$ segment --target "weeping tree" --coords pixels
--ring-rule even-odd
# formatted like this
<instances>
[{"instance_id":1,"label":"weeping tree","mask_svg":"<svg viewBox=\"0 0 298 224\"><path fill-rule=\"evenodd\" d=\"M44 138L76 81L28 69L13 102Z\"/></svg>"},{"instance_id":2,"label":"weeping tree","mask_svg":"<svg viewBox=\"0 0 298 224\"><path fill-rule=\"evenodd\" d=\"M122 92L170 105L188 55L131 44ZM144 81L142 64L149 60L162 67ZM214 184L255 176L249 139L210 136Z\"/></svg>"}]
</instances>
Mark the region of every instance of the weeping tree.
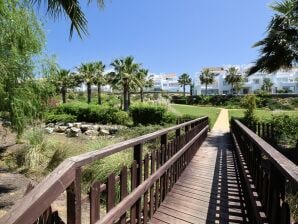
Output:
<instances>
[{"instance_id":1,"label":"weeping tree","mask_svg":"<svg viewBox=\"0 0 298 224\"><path fill-rule=\"evenodd\" d=\"M109 82L113 87L117 88L121 88L123 91L123 97L124 111L128 111L129 105L129 96L130 88L132 88L134 84L135 85L139 85L139 80L137 76L138 70L139 72L139 67L140 65L136 63L135 62L133 57L130 56L125 58L115 59L110 65L114 68L114 72L109 73Z\"/></svg>"},{"instance_id":2,"label":"weeping tree","mask_svg":"<svg viewBox=\"0 0 298 224\"><path fill-rule=\"evenodd\" d=\"M45 41L45 36L42 27L33 10L30 6L22 1L12 0L0 1L0 77L0 110L7 113L11 122L12 129L16 131L19 138L28 122L33 122L36 118L40 118L44 109L48 98L52 93L48 83L43 79L36 80L35 75L35 70L42 53Z\"/></svg>"},{"instance_id":3,"label":"weeping tree","mask_svg":"<svg viewBox=\"0 0 298 224\"><path fill-rule=\"evenodd\" d=\"M234 67L230 67L226 72L227 72L227 76L225 77L225 81L229 84L231 85L231 93L233 94L236 89L235 87L237 86L237 92L240 91L239 88L241 85L240 85L243 80L241 75L240 74L238 69Z\"/></svg>"},{"instance_id":4,"label":"weeping tree","mask_svg":"<svg viewBox=\"0 0 298 224\"><path fill-rule=\"evenodd\" d=\"M258 71L263 71L271 73L283 68L287 69L297 66L298 60L298 7L297 0L286 0L282 2L276 2L270 6L275 12L275 14L271 20L268 26L267 31L267 35L264 39L259 41L252 46L260 48L260 56L256 61L254 66L252 66L248 72L248 75L254 74Z\"/></svg>"},{"instance_id":5,"label":"weeping tree","mask_svg":"<svg viewBox=\"0 0 298 224\"><path fill-rule=\"evenodd\" d=\"M211 70L207 68L202 71L200 76L199 76L201 83L201 84L205 84L205 95L207 95L207 89L208 85L214 83L214 80L215 74L210 71Z\"/></svg>"},{"instance_id":6,"label":"weeping tree","mask_svg":"<svg viewBox=\"0 0 298 224\"><path fill-rule=\"evenodd\" d=\"M183 94L185 97L185 89L186 85L191 85L191 81L192 81L190 77L187 73L184 73L179 77L178 82L182 87L183 85Z\"/></svg>"}]
</instances>

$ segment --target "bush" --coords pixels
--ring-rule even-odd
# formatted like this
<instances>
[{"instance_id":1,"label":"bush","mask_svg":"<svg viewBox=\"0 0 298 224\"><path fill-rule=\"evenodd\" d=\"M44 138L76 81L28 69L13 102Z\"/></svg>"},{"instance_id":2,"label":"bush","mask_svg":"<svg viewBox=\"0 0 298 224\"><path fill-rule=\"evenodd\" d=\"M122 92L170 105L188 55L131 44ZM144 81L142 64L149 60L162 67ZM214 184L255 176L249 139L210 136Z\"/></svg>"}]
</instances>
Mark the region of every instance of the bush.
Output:
<instances>
[{"instance_id":1,"label":"bush","mask_svg":"<svg viewBox=\"0 0 298 224\"><path fill-rule=\"evenodd\" d=\"M283 115L273 116L272 125L273 125L275 130L274 133L274 137L280 145L281 144L295 148L295 145L298 140L298 131L297 133L298 127L298 120L296 116Z\"/></svg>"},{"instance_id":2,"label":"bush","mask_svg":"<svg viewBox=\"0 0 298 224\"><path fill-rule=\"evenodd\" d=\"M117 109L112 107L90 104L77 102L75 103L67 103L59 106L59 107L56 112L58 114L68 114L72 115L76 117L77 121L82 122L96 122L104 124L110 123L117 124L127 124L130 120L128 115L126 112L120 111Z\"/></svg>"},{"instance_id":3,"label":"bush","mask_svg":"<svg viewBox=\"0 0 298 224\"><path fill-rule=\"evenodd\" d=\"M242 105L247 109L244 113L244 121L248 123L250 123L256 120L255 114L256 104L256 99L255 95L247 95L243 97L242 101Z\"/></svg>"},{"instance_id":4,"label":"bush","mask_svg":"<svg viewBox=\"0 0 298 224\"><path fill-rule=\"evenodd\" d=\"M168 122L172 122L175 116L167 112L166 108L163 106L154 104L138 103L139 104L135 104L130 107L130 114L135 125L136 124L141 124L145 125L152 124L160 124Z\"/></svg>"},{"instance_id":5,"label":"bush","mask_svg":"<svg viewBox=\"0 0 298 224\"><path fill-rule=\"evenodd\" d=\"M47 113L45 117L45 122L48 123L64 122L66 123L71 122L75 122L77 119L77 117L73 115L68 114L64 114L63 112L63 114Z\"/></svg>"}]
</instances>

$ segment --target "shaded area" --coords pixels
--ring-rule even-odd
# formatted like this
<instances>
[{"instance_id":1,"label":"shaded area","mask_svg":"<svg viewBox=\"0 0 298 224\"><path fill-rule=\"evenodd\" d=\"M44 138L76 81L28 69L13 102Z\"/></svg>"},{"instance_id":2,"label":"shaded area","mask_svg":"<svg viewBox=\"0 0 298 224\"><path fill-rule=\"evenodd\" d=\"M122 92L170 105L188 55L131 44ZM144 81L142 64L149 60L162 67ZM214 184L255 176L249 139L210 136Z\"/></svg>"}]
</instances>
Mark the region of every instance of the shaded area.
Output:
<instances>
[{"instance_id":1,"label":"shaded area","mask_svg":"<svg viewBox=\"0 0 298 224\"><path fill-rule=\"evenodd\" d=\"M235 156L233 152L233 146L229 134L221 131L212 131L212 132L198 151L189 165L185 170L154 216L150 223L244 223L248 222L247 216L241 184L235 160Z\"/></svg>"}]
</instances>

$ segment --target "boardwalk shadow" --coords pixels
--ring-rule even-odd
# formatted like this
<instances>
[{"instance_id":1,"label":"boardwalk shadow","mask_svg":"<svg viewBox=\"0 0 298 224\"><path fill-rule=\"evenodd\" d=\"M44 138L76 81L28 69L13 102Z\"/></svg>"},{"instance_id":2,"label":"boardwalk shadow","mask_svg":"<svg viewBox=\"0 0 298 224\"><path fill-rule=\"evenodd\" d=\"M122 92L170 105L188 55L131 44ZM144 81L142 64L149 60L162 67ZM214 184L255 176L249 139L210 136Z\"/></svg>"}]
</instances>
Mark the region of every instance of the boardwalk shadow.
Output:
<instances>
[{"instance_id":1,"label":"boardwalk shadow","mask_svg":"<svg viewBox=\"0 0 298 224\"><path fill-rule=\"evenodd\" d=\"M212 183L212 187L211 191L206 223L212 223L216 222L223 223L247 223L246 216L245 206L243 194L241 190L241 185L237 167L233 150L233 146L230 135L229 133L221 134L217 133L213 138L209 140L208 144L218 148L217 156L216 157L216 161Z\"/></svg>"}]
</instances>

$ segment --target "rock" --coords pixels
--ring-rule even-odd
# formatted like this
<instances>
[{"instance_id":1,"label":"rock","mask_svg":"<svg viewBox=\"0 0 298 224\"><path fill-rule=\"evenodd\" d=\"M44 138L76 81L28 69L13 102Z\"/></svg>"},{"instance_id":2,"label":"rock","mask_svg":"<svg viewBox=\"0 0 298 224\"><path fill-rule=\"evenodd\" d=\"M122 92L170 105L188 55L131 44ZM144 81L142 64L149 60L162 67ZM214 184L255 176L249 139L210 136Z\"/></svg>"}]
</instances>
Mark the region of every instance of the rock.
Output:
<instances>
[{"instance_id":1,"label":"rock","mask_svg":"<svg viewBox=\"0 0 298 224\"><path fill-rule=\"evenodd\" d=\"M5 127L10 127L11 126L11 122L9 121L5 121L5 119L2 123L2 126Z\"/></svg>"},{"instance_id":2,"label":"rock","mask_svg":"<svg viewBox=\"0 0 298 224\"><path fill-rule=\"evenodd\" d=\"M116 128L110 128L109 130L109 134L111 134L112 135L117 133L118 131L118 129Z\"/></svg>"},{"instance_id":3,"label":"rock","mask_svg":"<svg viewBox=\"0 0 298 224\"><path fill-rule=\"evenodd\" d=\"M67 129L69 127L65 126L59 126L55 127L54 131L58 133L64 133Z\"/></svg>"},{"instance_id":4,"label":"rock","mask_svg":"<svg viewBox=\"0 0 298 224\"><path fill-rule=\"evenodd\" d=\"M48 134L52 134L54 132L54 128L50 127L46 127L45 130Z\"/></svg>"},{"instance_id":5,"label":"rock","mask_svg":"<svg viewBox=\"0 0 298 224\"><path fill-rule=\"evenodd\" d=\"M89 136L98 136L99 132L96 130L87 130L84 134L84 135Z\"/></svg>"},{"instance_id":6,"label":"rock","mask_svg":"<svg viewBox=\"0 0 298 224\"><path fill-rule=\"evenodd\" d=\"M98 125L93 125L93 130L99 131L100 130L100 126Z\"/></svg>"},{"instance_id":7,"label":"rock","mask_svg":"<svg viewBox=\"0 0 298 224\"><path fill-rule=\"evenodd\" d=\"M68 137L79 137L81 133L81 129L73 127L69 129L68 128L67 132L66 132Z\"/></svg>"},{"instance_id":8,"label":"rock","mask_svg":"<svg viewBox=\"0 0 298 224\"><path fill-rule=\"evenodd\" d=\"M67 126L70 128L74 127L73 123L67 123Z\"/></svg>"},{"instance_id":9,"label":"rock","mask_svg":"<svg viewBox=\"0 0 298 224\"><path fill-rule=\"evenodd\" d=\"M83 124L85 125L81 125L81 127L80 127L82 132L84 133L85 131L89 130L93 130L93 126L88 124Z\"/></svg>"},{"instance_id":10,"label":"rock","mask_svg":"<svg viewBox=\"0 0 298 224\"><path fill-rule=\"evenodd\" d=\"M82 124L80 123L73 123L73 127L80 128Z\"/></svg>"},{"instance_id":11,"label":"rock","mask_svg":"<svg viewBox=\"0 0 298 224\"><path fill-rule=\"evenodd\" d=\"M56 125L61 126L65 126L65 122L57 122Z\"/></svg>"},{"instance_id":12,"label":"rock","mask_svg":"<svg viewBox=\"0 0 298 224\"><path fill-rule=\"evenodd\" d=\"M55 126L55 124L53 123L49 123L45 126L52 128L56 127Z\"/></svg>"},{"instance_id":13,"label":"rock","mask_svg":"<svg viewBox=\"0 0 298 224\"><path fill-rule=\"evenodd\" d=\"M110 133L108 130L102 129L98 132L102 135L109 135Z\"/></svg>"}]
</instances>

